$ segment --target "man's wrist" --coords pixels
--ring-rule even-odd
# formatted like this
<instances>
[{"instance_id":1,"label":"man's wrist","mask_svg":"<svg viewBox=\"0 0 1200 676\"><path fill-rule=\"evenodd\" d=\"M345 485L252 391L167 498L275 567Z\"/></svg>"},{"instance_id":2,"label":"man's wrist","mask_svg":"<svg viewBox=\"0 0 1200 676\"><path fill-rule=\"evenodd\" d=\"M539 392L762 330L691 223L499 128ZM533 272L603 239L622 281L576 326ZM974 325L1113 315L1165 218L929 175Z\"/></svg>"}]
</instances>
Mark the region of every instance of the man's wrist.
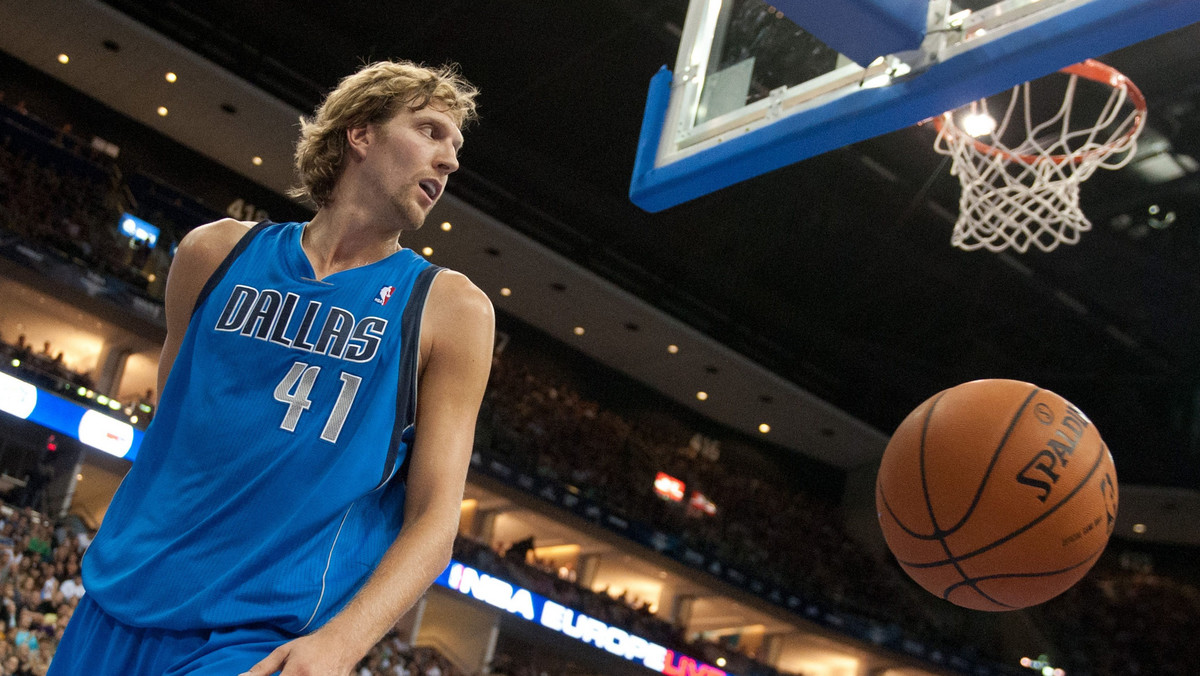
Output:
<instances>
[{"instance_id":1,"label":"man's wrist","mask_svg":"<svg viewBox=\"0 0 1200 676\"><path fill-rule=\"evenodd\" d=\"M376 641L374 637L374 632L367 630L361 623L357 623L343 614L339 614L329 621L326 625L314 632L327 642L334 650L342 654L346 661L352 667L367 654Z\"/></svg>"}]
</instances>

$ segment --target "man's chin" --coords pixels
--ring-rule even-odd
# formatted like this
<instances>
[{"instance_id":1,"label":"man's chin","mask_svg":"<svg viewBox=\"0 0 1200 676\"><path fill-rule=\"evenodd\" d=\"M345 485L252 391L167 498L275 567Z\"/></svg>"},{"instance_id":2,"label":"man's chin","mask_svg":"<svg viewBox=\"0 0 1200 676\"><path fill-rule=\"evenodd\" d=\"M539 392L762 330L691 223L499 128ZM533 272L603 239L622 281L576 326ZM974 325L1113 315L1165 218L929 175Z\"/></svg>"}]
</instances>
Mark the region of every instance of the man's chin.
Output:
<instances>
[{"instance_id":1,"label":"man's chin","mask_svg":"<svg viewBox=\"0 0 1200 676\"><path fill-rule=\"evenodd\" d=\"M415 205L410 204L398 209L398 219L402 230L409 231L414 231L420 229L424 223L429 212Z\"/></svg>"}]
</instances>

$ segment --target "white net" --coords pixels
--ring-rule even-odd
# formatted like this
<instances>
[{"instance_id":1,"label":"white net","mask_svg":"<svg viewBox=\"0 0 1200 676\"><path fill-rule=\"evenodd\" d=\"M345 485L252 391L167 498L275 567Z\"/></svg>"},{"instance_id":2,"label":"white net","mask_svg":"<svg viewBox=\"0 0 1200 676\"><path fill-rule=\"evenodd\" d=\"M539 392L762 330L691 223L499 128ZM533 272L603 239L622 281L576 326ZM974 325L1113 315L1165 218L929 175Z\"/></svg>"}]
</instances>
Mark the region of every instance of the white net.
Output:
<instances>
[{"instance_id":1,"label":"white net","mask_svg":"<svg viewBox=\"0 0 1200 676\"><path fill-rule=\"evenodd\" d=\"M986 98L939 117L935 151L953 157L951 173L959 178L962 192L951 244L965 250L986 249L997 252L1010 249L1025 253L1032 245L1048 253L1060 244L1074 244L1091 225L1079 206L1079 187L1097 168L1118 169L1133 160L1137 139L1145 123L1145 102L1137 88L1120 73L1093 60L1065 69L1065 96L1058 110L1040 122L1033 121L1037 111L1046 109L1034 102L1035 91L1028 82L1012 89L1001 119L991 117ZM1076 109L1077 84L1081 77L1109 86L1108 101L1097 100L1099 112L1094 122L1079 122Z\"/></svg>"}]
</instances>

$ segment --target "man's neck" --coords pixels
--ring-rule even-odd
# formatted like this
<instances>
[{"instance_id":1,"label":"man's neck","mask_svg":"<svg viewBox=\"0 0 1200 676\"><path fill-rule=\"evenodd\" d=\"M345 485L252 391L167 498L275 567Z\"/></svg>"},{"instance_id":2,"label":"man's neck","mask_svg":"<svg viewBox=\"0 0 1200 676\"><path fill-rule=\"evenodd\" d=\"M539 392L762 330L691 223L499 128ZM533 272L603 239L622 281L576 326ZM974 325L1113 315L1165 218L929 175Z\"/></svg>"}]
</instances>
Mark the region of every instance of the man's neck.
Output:
<instances>
[{"instance_id":1,"label":"man's neck","mask_svg":"<svg viewBox=\"0 0 1200 676\"><path fill-rule=\"evenodd\" d=\"M350 209L338 209L333 203L318 212L305 228L300 242L318 280L334 273L371 264L393 254L401 248L398 241L399 231L394 228L382 227L363 211Z\"/></svg>"}]
</instances>

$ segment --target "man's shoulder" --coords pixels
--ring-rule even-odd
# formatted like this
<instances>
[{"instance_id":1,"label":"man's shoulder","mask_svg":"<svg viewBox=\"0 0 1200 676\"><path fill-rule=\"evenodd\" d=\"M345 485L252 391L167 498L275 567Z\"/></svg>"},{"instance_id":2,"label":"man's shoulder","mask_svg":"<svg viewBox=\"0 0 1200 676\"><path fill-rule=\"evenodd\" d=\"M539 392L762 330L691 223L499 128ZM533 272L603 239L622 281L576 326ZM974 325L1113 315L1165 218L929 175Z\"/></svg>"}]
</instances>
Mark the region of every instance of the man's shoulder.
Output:
<instances>
[{"instance_id":1,"label":"man's shoulder","mask_svg":"<svg viewBox=\"0 0 1200 676\"><path fill-rule=\"evenodd\" d=\"M202 225L189 232L180 243L180 251L186 250L192 253L214 253L222 251L226 254L252 229L255 223L227 218Z\"/></svg>"},{"instance_id":2,"label":"man's shoulder","mask_svg":"<svg viewBox=\"0 0 1200 676\"><path fill-rule=\"evenodd\" d=\"M232 219L222 219L198 227L186 234L180 242L172 267L172 275L181 270L184 276L205 281L235 247L239 241L249 233L254 224Z\"/></svg>"},{"instance_id":3,"label":"man's shoulder","mask_svg":"<svg viewBox=\"0 0 1200 676\"><path fill-rule=\"evenodd\" d=\"M489 297L463 274L449 270L443 270L438 274L430 291L424 314L424 323L431 330L422 332L423 349L437 345L445 346L436 350L448 350L445 354L477 354L476 350L491 350L494 339L495 312Z\"/></svg>"},{"instance_id":4,"label":"man's shoulder","mask_svg":"<svg viewBox=\"0 0 1200 676\"><path fill-rule=\"evenodd\" d=\"M458 310L491 316L493 312L492 304L488 296L471 281L465 274L449 269L443 269L438 274L430 290L430 301L442 305L449 305Z\"/></svg>"}]
</instances>

